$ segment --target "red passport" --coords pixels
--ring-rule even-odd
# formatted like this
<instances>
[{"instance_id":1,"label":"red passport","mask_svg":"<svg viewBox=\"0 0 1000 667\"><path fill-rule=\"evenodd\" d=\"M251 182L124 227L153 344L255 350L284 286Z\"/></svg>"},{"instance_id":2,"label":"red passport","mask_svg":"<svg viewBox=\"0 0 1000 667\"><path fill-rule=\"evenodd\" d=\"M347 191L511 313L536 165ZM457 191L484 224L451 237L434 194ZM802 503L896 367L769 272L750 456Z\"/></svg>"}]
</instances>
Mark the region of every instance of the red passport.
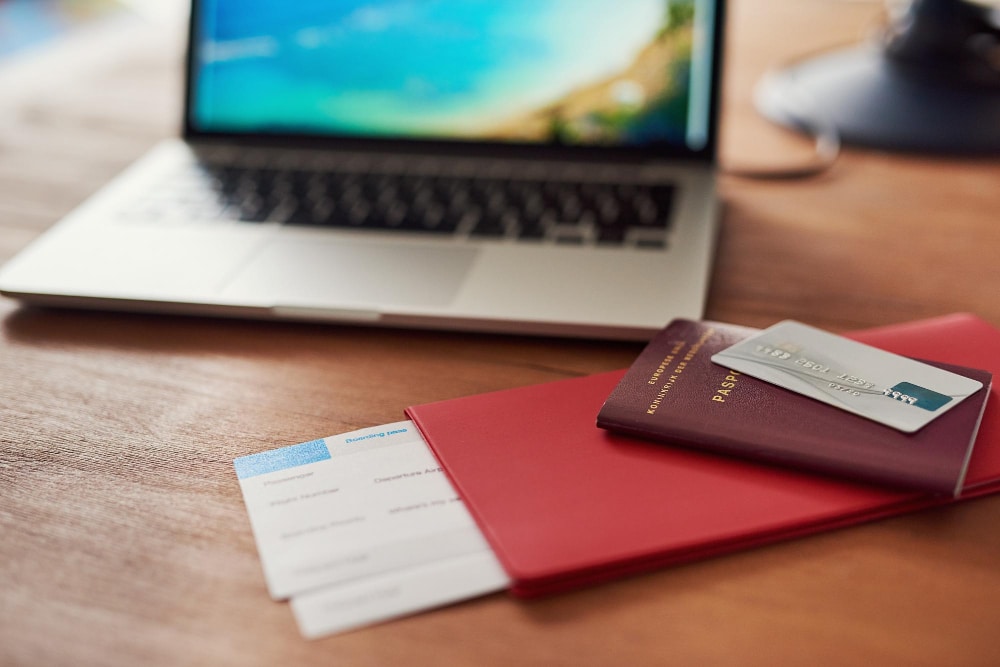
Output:
<instances>
[{"instance_id":1,"label":"red passport","mask_svg":"<svg viewBox=\"0 0 1000 667\"><path fill-rule=\"evenodd\" d=\"M595 426L595 416L625 371L609 373L411 407L407 411L443 466L511 578L513 594L526 597L552 593L676 563L680 563L954 501L947 496L884 489L611 434ZM860 332L852 338L903 355L1000 372L1000 331L972 315L957 315ZM1000 398L992 388L960 499L1000 491Z\"/></svg>"},{"instance_id":2,"label":"red passport","mask_svg":"<svg viewBox=\"0 0 1000 667\"><path fill-rule=\"evenodd\" d=\"M597 426L620 433L844 477L853 480L953 495L959 494L992 378L989 372L934 362L927 363L980 382L983 388L914 433L906 433L714 363L710 357L757 332L743 327L679 319L672 322L653 338L609 396L597 417Z\"/></svg>"}]
</instances>

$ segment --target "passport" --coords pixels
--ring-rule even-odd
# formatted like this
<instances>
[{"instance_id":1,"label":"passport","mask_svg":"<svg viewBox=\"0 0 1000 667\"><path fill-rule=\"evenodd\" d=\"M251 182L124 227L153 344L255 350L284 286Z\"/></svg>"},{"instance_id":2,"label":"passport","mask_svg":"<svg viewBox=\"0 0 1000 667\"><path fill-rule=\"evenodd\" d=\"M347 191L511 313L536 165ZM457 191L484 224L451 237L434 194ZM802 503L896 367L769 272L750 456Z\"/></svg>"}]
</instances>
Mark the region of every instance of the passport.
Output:
<instances>
[{"instance_id":1,"label":"passport","mask_svg":"<svg viewBox=\"0 0 1000 667\"><path fill-rule=\"evenodd\" d=\"M868 419L861 411L849 413L800 393L711 361L726 363L726 350L739 349L741 341L760 339L757 330L719 323L675 320L653 338L609 396L596 419L599 427L628 435L863 481L957 496L962 487L993 376L986 371L929 361L928 373L952 374L977 391L913 433ZM925 412L874 393L871 399L902 411ZM891 355L826 333L825 337L865 350L871 355ZM898 356L899 363L908 363L919 370L921 365Z\"/></svg>"}]
</instances>

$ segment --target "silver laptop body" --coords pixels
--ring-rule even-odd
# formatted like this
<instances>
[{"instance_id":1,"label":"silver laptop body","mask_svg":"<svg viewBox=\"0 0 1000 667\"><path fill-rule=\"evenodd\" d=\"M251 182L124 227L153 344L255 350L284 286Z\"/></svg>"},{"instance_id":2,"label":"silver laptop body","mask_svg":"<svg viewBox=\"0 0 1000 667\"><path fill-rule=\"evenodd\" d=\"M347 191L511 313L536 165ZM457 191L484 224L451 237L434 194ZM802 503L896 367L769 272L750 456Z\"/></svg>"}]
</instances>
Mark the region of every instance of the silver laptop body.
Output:
<instances>
[{"instance_id":1,"label":"silver laptop body","mask_svg":"<svg viewBox=\"0 0 1000 667\"><path fill-rule=\"evenodd\" d=\"M192 9L184 134L158 146L15 257L0 272L0 293L35 304L122 310L643 340L673 317L702 316L716 229L715 159L723 3L710 0L427 2L240 2L236 0L195 0Z\"/></svg>"}]
</instances>

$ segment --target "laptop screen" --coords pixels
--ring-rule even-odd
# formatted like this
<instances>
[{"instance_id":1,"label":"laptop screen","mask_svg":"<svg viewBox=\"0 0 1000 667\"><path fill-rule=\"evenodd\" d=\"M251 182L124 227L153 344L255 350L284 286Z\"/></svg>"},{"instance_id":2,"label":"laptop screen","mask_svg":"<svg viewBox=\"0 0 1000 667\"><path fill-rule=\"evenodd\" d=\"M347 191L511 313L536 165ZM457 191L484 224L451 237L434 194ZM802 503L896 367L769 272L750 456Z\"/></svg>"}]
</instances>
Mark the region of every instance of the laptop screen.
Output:
<instances>
[{"instance_id":1,"label":"laptop screen","mask_svg":"<svg viewBox=\"0 0 1000 667\"><path fill-rule=\"evenodd\" d=\"M187 119L188 135L237 135L261 137L317 137L530 146L613 147L624 149L653 149L666 154L709 156L714 152L714 119L720 14L713 0L199 0L193 7Z\"/></svg>"}]
</instances>

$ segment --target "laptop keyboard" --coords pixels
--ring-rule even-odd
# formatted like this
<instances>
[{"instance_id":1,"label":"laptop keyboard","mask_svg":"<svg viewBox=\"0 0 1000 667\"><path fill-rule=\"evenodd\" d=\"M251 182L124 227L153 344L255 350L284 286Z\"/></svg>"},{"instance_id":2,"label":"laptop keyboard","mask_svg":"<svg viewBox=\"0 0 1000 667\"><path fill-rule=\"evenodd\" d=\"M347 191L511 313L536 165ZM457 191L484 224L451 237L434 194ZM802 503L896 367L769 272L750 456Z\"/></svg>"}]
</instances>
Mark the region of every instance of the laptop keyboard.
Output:
<instances>
[{"instance_id":1,"label":"laptop keyboard","mask_svg":"<svg viewBox=\"0 0 1000 667\"><path fill-rule=\"evenodd\" d=\"M222 219L359 230L402 230L421 234L460 235L472 238L579 244L626 245L653 248L666 248L675 192L671 185L561 180L534 181L511 178L480 178L406 173L284 169L203 164L200 172L174 176L153 195L128 211L129 217L157 218L172 217Z\"/></svg>"}]
</instances>

